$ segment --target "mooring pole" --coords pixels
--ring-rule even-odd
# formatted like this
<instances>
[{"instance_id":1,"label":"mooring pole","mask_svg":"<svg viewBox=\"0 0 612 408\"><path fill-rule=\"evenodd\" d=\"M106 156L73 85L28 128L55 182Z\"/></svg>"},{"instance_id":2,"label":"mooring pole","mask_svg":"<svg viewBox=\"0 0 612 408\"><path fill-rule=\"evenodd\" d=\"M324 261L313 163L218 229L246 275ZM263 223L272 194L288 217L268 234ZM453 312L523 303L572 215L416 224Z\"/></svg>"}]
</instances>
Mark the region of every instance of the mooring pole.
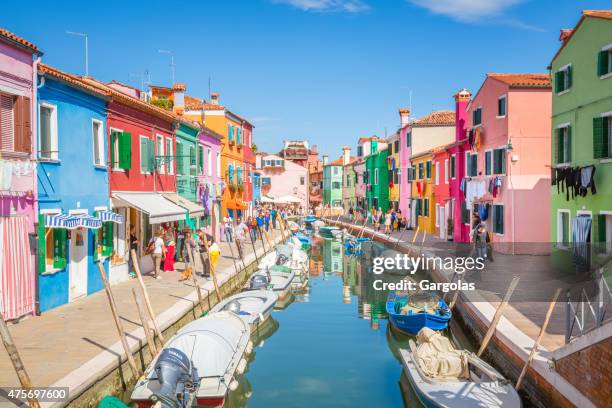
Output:
<instances>
[{"instance_id":1,"label":"mooring pole","mask_svg":"<svg viewBox=\"0 0 612 408\"><path fill-rule=\"evenodd\" d=\"M148 295L148 292L144 283L140 269L136 252L133 248L130 252L132 257L132 260L138 281L142 292L148 312L158 338L162 345L164 344L164 338L162 333L156 321L155 315Z\"/></svg>"},{"instance_id":2,"label":"mooring pole","mask_svg":"<svg viewBox=\"0 0 612 408\"><path fill-rule=\"evenodd\" d=\"M157 349L152 335L150 329L147 316L146 316L142 306L141 301L135 289L132 287L132 292L135 302L136 306L141 322L145 335L149 349L150 355L154 359L157 354Z\"/></svg>"}]
</instances>

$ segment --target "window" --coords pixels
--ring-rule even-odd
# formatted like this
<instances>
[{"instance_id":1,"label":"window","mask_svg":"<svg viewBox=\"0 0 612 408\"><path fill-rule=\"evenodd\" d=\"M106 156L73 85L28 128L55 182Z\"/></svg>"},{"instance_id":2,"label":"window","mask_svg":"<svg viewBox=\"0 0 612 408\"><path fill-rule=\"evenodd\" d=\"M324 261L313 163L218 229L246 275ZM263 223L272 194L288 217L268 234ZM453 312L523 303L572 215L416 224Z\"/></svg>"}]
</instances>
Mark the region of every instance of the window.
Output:
<instances>
[{"instance_id":1,"label":"window","mask_svg":"<svg viewBox=\"0 0 612 408\"><path fill-rule=\"evenodd\" d=\"M157 136L156 134L156 155L159 156L164 157L164 140L163 136L158 134ZM160 174L164 174L165 173L164 168L164 166L160 166Z\"/></svg>"},{"instance_id":2,"label":"window","mask_svg":"<svg viewBox=\"0 0 612 408\"><path fill-rule=\"evenodd\" d=\"M411 131L407 133L406 137L407 143L407 147L410 148L412 143L412 135Z\"/></svg>"},{"instance_id":3,"label":"window","mask_svg":"<svg viewBox=\"0 0 612 408\"><path fill-rule=\"evenodd\" d=\"M416 172L416 168L414 167L411 167L407 168L407 181L410 182L415 180Z\"/></svg>"},{"instance_id":4,"label":"window","mask_svg":"<svg viewBox=\"0 0 612 408\"><path fill-rule=\"evenodd\" d=\"M558 70L555 74L555 93L561 93L570 89L572 85L572 72L571 65L566 65Z\"/></svg>"},{"instance_id":5,"label":"window","mask_svg":"<svg viewBox=\"0 0 612 408\"><path fill-rule=\"evenodd\" d=\"M415 207L415 212L417 216L417 217L422 215L422 199L417 199L416 201L415 199L416 209Z\"/></svg>"},{"instance_id":6,"label":"window","mask_svg":"<svg viewBox=\"0 0 612 408\"><path fill-rule=\"evenodd\" d=\"M165 145L165 152L166 170L168 174L174 174L174 159L173 154L172 139L170 138L166 138Z\"/></svg>"},{"instance_id":7,"label":"window","mask_svg":"<svg viewBox=\"0 0 612 408\"><path fill-rule=\"evenodd\" d=\"M243 144L242 143L242 129L240 128L236 128L236 143L239 145Z\"/></svg>"},{"instance_id":8,"label":"window","mask_svg":"<svg viewBox=\"0 0 612 408\"><path fill-rule=\"evenodd\" d=\"M571 163L571 128L569 124L560 126L556 130L556 138L555 142L556 152L556 163L558 164Z\"/></svg>"},{"instance_id":9,"label":"window","mask_svg":"<svg viewBox=\"0 0 612 408\"><path fill-rule=\"evenodd\" d=\"M111 129L110 142L110 156L111 168L114 170L127 170L131 168L131 161L132 157L131 152L131 133ZM142 163L142 155L141 157L141 165ZM151 149L153 148L151 144Z\"/></svg>"},{"instance_id":10,"label":"window","mask_svg":"<svg viewBox=\"0 0 612 408\"><path fill-rule=\"evenodd\" d=\"M380 169L376 168L374 170L374 185L378 185L379 177L379 170Z\"/></svg>"},{"instance_id":11,"label":"window","mask_svg":"<svg viewBox=\"0 0 612 408\"><path fill-rule=\"evenodd\" d=\"M609 46L604 47L598 54L597 71L598 76L602 77L612 73L612 44L607 45Z\"/></svg>"},{"instance_id":12,"label":"window","mask_svg":"<svg viewBox=\"0 0 612 408\"><path fill-rule=\"evenodd\" d=\"M476 126L481 124L482 122L482 107L477 107L473 112L473 125Z\"/></svg>"},{"instance_id":13,"label":"window","mask_svg":"<svg viewBox=\"0 0 612 408\"><path fill-rule=\"evenodd\" d=\"M236 169L236 176L238 186L243 184L243 174L242 169L239 165Z\"/></svg>"},{"instance_id":14,"label":"window","mask_svg":"<svg viewBox=\"0 0 612 408\"><path fill-rule=\"evenodd\" d=\"M333 169L333 173L334 175L338 175L338 167L334 166Z\"/></svg>"},{"instance_id":15,"label":"window","mask_svg":"<svg viewBox=\"0 0 612 408\"><path fill-rule=\"evenodd\" d=\"M271 183L271 181L270 177L263 177L262 179L261 177L261 182L263 186L269 186Z\"/></svg>"},{"instance_id":16,"label":"window","mask_svg":"<svg viewBox=\"0 0 612 408\"><path fill-rule=\"evenodd\" d=\"M593 158L608 158L612 157L612 112L609 116L605 116L593 118Z\"/></svg>"},{"instance_id":17,"label":"window","mask_svg":"<svg viewBox=\"0 0 612 408\"><path fill-rule=\"evenodd\" d=\"M485 175L491 175L492 173L492 152L491 150L487 150L486 152L485 150Z\"/></svg>"},{"instance_id":18,"label":"window","mask_svg":"<svg viewBox=\"0 0 612 408\"><path fill-rule=\"evenodd\" d=\"M332 189L341 189L341 183L336 181L332 182Z\"/></svg>"},{"instance_id":19,"label":"window","mask_svg":"<svg viewBox=\"0 0 612 408\"><path fill-rule=\"evenodd\" d=\"M465 201L462 201L461 206L461 223L466 225L469 224L470 214Z\"/></svg>"},{"instance_id":20,"label":"window","mask_svg":"<svg viewBox=\"0 0 612 408\"><path fill-rule=\"evenodd\" d=\"M55 106L47 104L41 104L40 109L40 158L48 160L58 160L58 141L57 118L57 109ZM4 133L3 135L3 148L4 146ZM2 122L4 123L4 118L2 118Z\"/></svg>"},{"instance_id":21,"label":"window","mask_svg":"<svg viewBox=\"0 0 612 408\"><path fill-rule=\"evenodd\" d=\"M358 145L357 148L357 156L361 157L362 155L363 157L363 147L362 145Z\"/></svg>"},{"instance_id":22,"label":"window","mask_svg":"<svg viewBox=\"0 0 612 408\"><path fill-rule=\"evenodd\" d=\"M450 158L450 175L451 179L455 179L456 175L456 156L454 153Z\"/></svg>"},{"instance_id":23,"label":"window","mask_svg":"<svg viewBox=\"0 0 612 408\"><path fill-rule=\"evenodd\" d=\"M215 165L216 163L216 172L215 176L220 177L221 173L221 167L220 152L216 152Z\"/></svg>"},{"instance_id":24,"label":"window","mask_svg":"<svg viewBox=\"0 0 612 408\"><path fill-rule=\"evenodd\" d=\"M44 220L45 215L58 215L58 213L48 212L49 213L39 215L38 247L39 265L39 272L43 273L48 272L53 272L57 270L65 268L67 263L67 230L62 228L46 228Z\"/></svg>"},{"instance_id":25,"label":"window","mask_svg":"<svg viewBox=\"0 0 612 408\"><path fill-rule=\"evenodd\" d=\"M435 205L435 223L436 227L439 227L440 225L439 220L440 222L440 206L437 202Z\"/></svg>"},{"instance_id":26,"label":"window","mask_svg":"<svg viewBox=\"0 0 612 408\"><path fill-rule=\"evenodd\" d=\"M394 143L394 150L397 154L399 151L400 144L399 140L396 140Z\"/></svg>"},{"instance_id":27,"label":"window","mask_svg":"<svg viewBox=\"0 0 612 408\"><path fill-rule=\"evenodd\" d=\"M493 232L501 235L504 234L504 206L499 204L494 204L492 210L493 208L492 216Z\"/></svg>"},{"instance_id":28,"label":"window","mask_svg":"<svg viewBox=\"0 0 612 408\"><path fill-rule=\"evenodd\" d=\"M502 96L498 98L498 109L497 116L500 117L505 117L506 115L507 108L506 105L506 96Z\"/></svg>"},{"instance_id":29,"label":"window","mask_svg":"<svg viewBox=\"0 0 612 408\"><path fill-rule=\"evenodd\" d=\"M423 179L424 177L424 166L422 162L418 164L418 179Z\"/></svg>"},{"instance_id":30,"label":"window","mask_svg":"<svg viewBox=\"0 0 612 408\"><path fill-rule=\"evenodd\" d=\"M478 155L479 154L475 153L466 152L466 176L471 177L476 177L478 173L477 169L478 159Z\"/></svg>"},{"instance_id":31,"label":"window","mask_svg":"<svg viewBox=\"0 0 612 408\"><path fill-rule=\"evenodd\" d=\"M177 175L184 175L185 173L184 163L185 161L185 154L183 144L177 140L176 143L176 160L175 158L176 166L176 171Z\"/></svg>"},{"instance_id":32,"label":"window","mask_svg":"<svg viewBox=\"0 0 612 408\"><path fill-rule=\"evenodd\" d=\"M234 131L233 127L231 123L228 123L228 140L230 144L234 142Z\"/></svg>"},{"instance_id":33,"label":"window","mask_svg":"<svg viewBox=\"0 0 612 408\"><path fill-rule=\"evenodd\" d=\"M15 96L0 92L0 150L5 151L30 153L32 150L32 134L30 114L31 111L30 98L22 96ZM56 127L55 134L57 135ZM57 150L57 145L54 149Z\"/></svg>"},{"instance_id":34,"label":"window","mask_svg":"<svg viewBox=\"0 0 612 408\"><path fill-rule=\"evenodd\" d=\"M506 173L506 148L493 149L493 174L498 175L502 175Z\"/></svg>"},{"instance_id":35,"label":"window","mask_svg":"<svg viewBox=\"0 0 612 408\"><path fill-rule=\"evenodd\" d=\"M154 166L154 148L153 141L147 137L140 135L140 170L142 174L148 174L153 172Z\"/></svg>"},{"instance_id":36,"label":"window","mask_svg":"<svg viewBox=\"0 0 612 408\"><path fill-rule=\"evenodd\" d=\"M104 138L102 121L97 120L92 120L92 128L93 150L93 155L94 165L99 166L105 166Z\"/></svg>"},{"instance_id":37,"label":"window","mask_svg":"<svg viewBox=\"0 0 612 408\"><path fill-rule=\"evenodd\" d=\"M393 143L389 143L388 148L388 154L390 157L393 153Z\"/></svg>"},{"instance_id":38,"label":"window","mask_svg":"<svg viewBox=\"0 0 612 408\"><path fill-rule=\"evenodd\" d=\"M424 200L424 212L423 214L425 217L429 217L429 200L430 199L426 198Z\"/></svg>"},{"instance_id":39,"label":"window","mask_svg":"<svg viewBox=\"0 0 612 408\"><path fill-rule=\"evenodd\" d=\"M427 179L431 179L432 171L432 165L431 161L427 161L426 164L426 177Z\"/></svg>"},{"instance_id":40,"label":"window","mask_svg":"<svg viewBox=\"0 0 612 408\"><path fill-rule=\"evenodd\" d=\"M206 153L207 161L206 166L207 164L207 170L206 174L209 176L212 176L212 152L211 148L207 148Z\"/></svg>"},{"instance_id":41,"label":"window","mask_svg":"<svg viewBox=\"0 0 612 408\"><path fill-rule=\"evenodd\" d=\"M557 217L557 242L563 246L568 246L570 239L571 234L570 233L570 210L558 210Z\"/></svg>"},{"instance_id":42,"label":"window","mask_svg":"<svg viewBox=\"0 0 612 408\"><path fill-rule=\"evenodd\" d=\"M444 179L445 184L448 184L449 182L449 160L447 159L445 159L444 166Z\"/></svg>"},{"instance_id":43,"label":"window","mask_svg":"<svg viewBox=\"0 0 612 408\"><path fill-rule=\"evenodd\" d=\"M436 162L435 165L435 185L439 185L440 168L439 163L440 162Z\"/></svg>"},{"instance_id":44,"label":"window","mask_svg":"<svg viewBox=\"0 0 612 408\"><path fill-rule=\"evenodd\" d=\"M612 252L612 213L608 211L601 213L597 215L597 233L596 237L599 244L597 246L598 252L601 253L608 254Z\"/></svg>"},{"instance_id":45,"label":"window","mask_svg":"<svg viewBox=\"0 0 612 408\"><path fill-rule=\"evenodd\" d=\"M302 176L300 178L300 185L303 185L301 186L305 185L305 178L306 177Z\"/></svg>"},{"instance_id":46,"label":"window","mask_svg":"<svg viewBox=\"0 0 612 408\"><path fill-rule=\"evenodd\" d=\"M197 148L197 153L198 151L197 158L197 170L198 168L197 174L203 174L204 166L204 148L202 145L198 145Z\"/></svg>"},{"instance_id":47,"label":"window","mask_svg":"<svg viewBox=\"0 0 612 408\"><path fill-rule=\"evenodd\" d=\"M0 149L4 151L14 151L15 145L14 141L15 137L14 111L15 97L11 95L0 93L0 132L1 138L0 140L1 144ZM41 121L41 133L42 131L42 119ZM42 108L41 110L41 120L42 118Z\"/></svg>"}]
</instances>

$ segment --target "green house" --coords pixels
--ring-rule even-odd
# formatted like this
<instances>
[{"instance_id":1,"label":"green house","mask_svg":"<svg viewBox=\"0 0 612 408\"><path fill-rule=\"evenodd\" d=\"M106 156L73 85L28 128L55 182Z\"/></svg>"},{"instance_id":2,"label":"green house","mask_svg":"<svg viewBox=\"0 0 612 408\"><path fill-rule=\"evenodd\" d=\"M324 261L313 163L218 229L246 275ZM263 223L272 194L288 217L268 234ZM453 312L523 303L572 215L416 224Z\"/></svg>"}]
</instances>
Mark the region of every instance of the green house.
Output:
<instances>
[{"instance_id":1,"label":"green house","mask_svg":"<svg viewBox=\"0 0 612 408\"><path fill-rule=\"evenodd\" d=\"M368 208L376 207L376 209L381 208L384 213L389 207L388 165L387 164L388 150L385 148L377 152L377 146L372 146L372 153L366 159L366 170L367 174L366 178L367 182L366 189L366 199L368 203Z\"/></svg>"},{"instance_id":2,"label":"green house","mask_svg":"<svg viewBox=\"0 0 612 408\"><path fill-rule=\"evenodd\" d=\"M197 204L198 174L202 174L203 170L203 146L198 143L199 128L194 124L184 121L180 121L176 130L176 190L179 196ZM186 221L189 226L193 228L199 227L199 216L188 215Z\"/></svg>"},{"instance_id":3,"label":"green house","mask_svg":"<svg viewBox=\"0 0 612 408\"><path fill-rule=\"evenodd\" d=\"M343 173L343 162L342 158L340 158L331 163L324 164L323 169L323 204L327 206L336 207L341 207L343 195L342 191Z\"/></svg>"},{"instance_id":4,"label":"green house","mask_svg":"<svg viewBox=\"0 0 612 408\"><path fill-rule=\"evenodd\" d=\"M551 188L551 238L558 248L565 249L572 240L573 221L580 214L591 218L590 241L596 244L597 252L610 252L612 239L612 21L608 14L594 10L583 12L581 19L573 30L561 30L562 45L554 57L549 68L553 82L552 103L552 164L558 175L580 167L578 175L585 177L587 184L580 194L573 197L561 188L565 183L558 183ZM595 171L593 179L596 191L588 183L591 169Z\"/></svg>"}]
</instances>

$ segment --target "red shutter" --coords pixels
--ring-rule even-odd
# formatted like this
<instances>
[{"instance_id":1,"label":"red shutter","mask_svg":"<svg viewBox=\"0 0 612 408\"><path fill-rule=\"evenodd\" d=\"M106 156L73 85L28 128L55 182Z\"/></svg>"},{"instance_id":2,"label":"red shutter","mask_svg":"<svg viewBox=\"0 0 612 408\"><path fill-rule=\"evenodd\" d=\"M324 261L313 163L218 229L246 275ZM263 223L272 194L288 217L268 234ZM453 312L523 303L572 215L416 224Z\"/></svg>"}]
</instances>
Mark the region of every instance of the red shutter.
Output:
<instances>
[{"instance_id":1,"label":"red shutter","mask_svg":"<svg viewBox=\"0 0 612 408\"><path fill-rule=\"evenodd\" d=\"M21 139L21 147L20 151L28 153L32 153L32 138L31 115L31 101L29 97L20 97L18 102L21 102L21 117L22 123L21 132L22 130Z\"/></svg>"},{"instance_id":2,"label":"red shutter","mask_svg":"<svg viewBox=\"0 0 612 408\"><path fill-rule=\"evenodd\" d=\"M21 102L22 96L17 96L19 97L13 98L13 104L14 108L13 112L14 118L14 141L13 150L16 152L22 152L23 114L22 104Z\"/></svg>"},{"instance_id":3,"label":"red shutter","mask_svg":"<svg viewBox=\"0 0 612 408\"><path fill-rule=\"evenodd\" d=\"M14 111L13 107L14 103L14 98L10 95L0 93L0 150L10 151L14 151Z\"/></svg>"}]
</instances>

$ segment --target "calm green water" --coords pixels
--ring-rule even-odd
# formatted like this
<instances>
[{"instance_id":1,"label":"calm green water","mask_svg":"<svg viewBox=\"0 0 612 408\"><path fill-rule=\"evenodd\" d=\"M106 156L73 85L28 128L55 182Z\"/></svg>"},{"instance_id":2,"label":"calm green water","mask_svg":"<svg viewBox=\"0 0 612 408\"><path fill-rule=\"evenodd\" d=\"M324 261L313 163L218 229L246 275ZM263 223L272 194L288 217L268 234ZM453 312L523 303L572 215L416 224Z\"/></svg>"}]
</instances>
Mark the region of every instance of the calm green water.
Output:
<instances>
[{"instance_id":1,"label":"calm green water","mask_svg":"<svg viewBox=\"0 0 612 408\"><path fill-rule=\"evenodd\" d=\"M255 348L254 356L240 382L240 387L230 395L225 407L415 407L420 406L407 381L403 376L401 364L396 356L398 347L407 347L408 337L389 330L384 309L387 293L373 290L372 285L375 275L369 269L371 253L381 252L385 247L378 246L364 258L344 255L341 242L325 240L319 245L312 246L311 255L310 289L307 293L295 295L295 300L284 309L273 313L273 320L261 329L260 337L264 339L263 346ZM385 276L385 281L398 281L401 276Z\"/></svg>"}]
</instances>

